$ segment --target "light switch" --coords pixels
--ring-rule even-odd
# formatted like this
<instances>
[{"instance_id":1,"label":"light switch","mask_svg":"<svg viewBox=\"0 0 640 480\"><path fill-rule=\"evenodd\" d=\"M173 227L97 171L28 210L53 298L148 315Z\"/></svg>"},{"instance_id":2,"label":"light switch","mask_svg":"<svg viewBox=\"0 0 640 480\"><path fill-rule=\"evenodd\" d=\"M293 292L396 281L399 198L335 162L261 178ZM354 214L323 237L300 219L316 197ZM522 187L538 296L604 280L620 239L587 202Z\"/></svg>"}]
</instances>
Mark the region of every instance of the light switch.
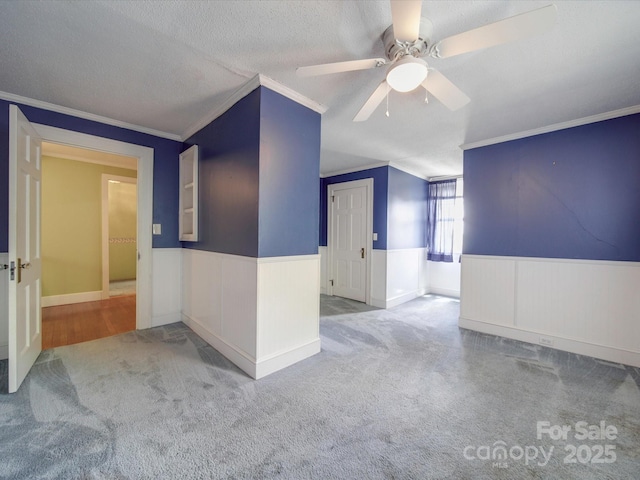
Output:
<instances>
[{"instance_id":1,"label":"light switch","mask_svg":"<svg viewBox=\"0 0 640 480\"><path fill-rule=\"evenodd\" d=\"M161 224L154 224L153 223L152 230L153 235L161 235Z\"/></svg>"},{"instance_id":2,"label":"light switch","mask_svg":"<svg viewBox=\"0 0 640 480\"><path fill-rule=\"evenodd\" d=\"M377 233L373 233L373 241L377 241L378 239L378 235Z\"/></svg>"}]
</instances>

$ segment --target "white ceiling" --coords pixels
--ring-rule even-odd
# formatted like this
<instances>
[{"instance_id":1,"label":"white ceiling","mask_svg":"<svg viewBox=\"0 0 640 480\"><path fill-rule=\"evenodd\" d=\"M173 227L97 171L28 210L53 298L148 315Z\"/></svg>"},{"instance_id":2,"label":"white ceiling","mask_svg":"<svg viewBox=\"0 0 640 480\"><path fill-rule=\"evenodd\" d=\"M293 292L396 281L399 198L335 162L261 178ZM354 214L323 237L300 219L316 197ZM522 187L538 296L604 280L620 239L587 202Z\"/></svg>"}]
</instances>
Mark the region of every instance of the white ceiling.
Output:
<instances>
[{"instance_id":1,"label":"white ceiling","mask_svg":"<svg viewBox=\"0 0 640 480\"><path fill-rule=\"evenodd\" d=\"M640 1L554 1L559 10L556 28L539 37L447 59L430 59L429 65L438 69L471 98L470 104L453 113L433 98L425 106L423 90L404 94L393 92L389 95L389 119L382 104L367 122L352 124L351 119L385 75L382 69L306 78L294 75L298 66L384 56L380 34L392 23L388 0L338 1L150 1L34 2L24 1L0 1L0 91L65 107L178 136L205 117L258 72L328 107L322 119L321 173L329 173L386 161L427 177L462 173L462 145L625 108L640 104ZM548 4L548 1L423 1L422 15L434 23L433 41Z\"/></svg>"}]
</instances>

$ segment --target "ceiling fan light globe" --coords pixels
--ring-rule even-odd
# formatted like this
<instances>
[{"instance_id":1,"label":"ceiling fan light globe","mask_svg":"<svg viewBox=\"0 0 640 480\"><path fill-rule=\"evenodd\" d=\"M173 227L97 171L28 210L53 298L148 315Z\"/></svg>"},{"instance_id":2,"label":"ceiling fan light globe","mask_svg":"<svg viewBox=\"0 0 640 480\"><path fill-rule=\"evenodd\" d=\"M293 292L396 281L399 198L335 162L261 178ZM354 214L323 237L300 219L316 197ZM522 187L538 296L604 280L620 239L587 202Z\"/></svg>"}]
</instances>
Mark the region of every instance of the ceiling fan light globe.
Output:
<instances>
[{"instance_id":1,"label":"ceiling fan light globe","mask_svg":"<svg viewBox=\"0 0 640 480\"><path fill-rule=\"evenodd\" d=\"M427 64L424 60L410 56L405 56L390 67L387 73L386 80L390 88L399 92L408 92L413 90L419 86L426 79L428 72L428 68Z\"/></svg>"}]
</instances>

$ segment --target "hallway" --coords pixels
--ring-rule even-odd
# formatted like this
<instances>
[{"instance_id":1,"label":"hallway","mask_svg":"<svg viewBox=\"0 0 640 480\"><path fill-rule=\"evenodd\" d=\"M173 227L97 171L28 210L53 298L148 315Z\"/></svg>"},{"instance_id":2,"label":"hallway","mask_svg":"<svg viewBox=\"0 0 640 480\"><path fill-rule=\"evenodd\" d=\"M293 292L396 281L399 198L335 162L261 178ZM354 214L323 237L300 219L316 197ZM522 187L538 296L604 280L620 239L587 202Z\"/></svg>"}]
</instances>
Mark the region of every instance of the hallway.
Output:
<instances>
[{"instance_id":1,"label":"hallway","mask_svg":"<svg viewBox=\"0 0 640 480\"><path fill-rule=\"evenodd\" d=\"M42 308L42 350L89 341L130 331L136 329L136 295L122 295L105 300L48 307Z\"/></svg>"}]
</instances>

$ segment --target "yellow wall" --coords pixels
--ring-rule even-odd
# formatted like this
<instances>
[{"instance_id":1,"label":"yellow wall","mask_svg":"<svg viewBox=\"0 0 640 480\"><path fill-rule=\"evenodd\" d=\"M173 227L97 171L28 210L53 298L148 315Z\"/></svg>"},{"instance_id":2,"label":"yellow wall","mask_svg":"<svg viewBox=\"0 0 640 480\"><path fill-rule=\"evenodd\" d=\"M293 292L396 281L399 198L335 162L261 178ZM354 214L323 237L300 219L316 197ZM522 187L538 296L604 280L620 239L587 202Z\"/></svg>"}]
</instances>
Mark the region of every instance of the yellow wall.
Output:
<instances>
[{"instance_id":1,"label":"yellow wall","mask_svg":"<svg viewBox=\"0 0 640 480\"><path fill-rule=\"evenodd\" d=\"M42 156L42 295L46 296L98 291L102 290L101 245L101 173L109 173L122 176L135 177L137 171L64 159Z\"/></svg>"},{"instance_id":2,"label":"yellow wall","mask_svg":"<svg viewBox=\"0 0 640 480\"><path fill-rule=\"evenodd\" d=\"M136 278L136 269L137 263L136 258L137 250L136 246L137 224L137 186L134 184L124 183L109 183L109 277L110 281L128 280Z\"/></svg>"}]
</instances>

